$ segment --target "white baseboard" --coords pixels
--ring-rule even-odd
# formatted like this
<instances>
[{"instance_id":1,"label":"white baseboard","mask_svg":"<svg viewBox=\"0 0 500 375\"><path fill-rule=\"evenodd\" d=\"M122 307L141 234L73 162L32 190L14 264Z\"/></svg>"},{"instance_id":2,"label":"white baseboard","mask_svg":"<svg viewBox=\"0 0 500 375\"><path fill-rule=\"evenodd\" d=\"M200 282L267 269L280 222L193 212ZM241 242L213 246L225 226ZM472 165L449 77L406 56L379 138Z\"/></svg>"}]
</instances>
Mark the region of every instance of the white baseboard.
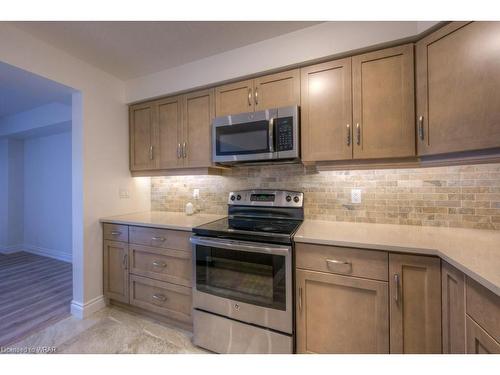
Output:
<instances>
[{"instance_id":1,"label":"white baseboard","mask_svg":"<svg viewBox=\"0 0 500 375\"><path fill-rule=\"evenodd\" d=\"M69 252L64 252L56 250L44 248L39 246L26 244L21 246L22 250L31 253L59 260L66 262L72 263L72 254Z\"/></svg>"},{"instance_id":2,"label":"white baseboard","mask_svg":"<svg viewBox=\"0 0 500 375\"><path fill-rule=\"evenodd\" d=\"M86 318L92 314L102 309L106 306L106 302L104 297L105 296L101 295L87 302L82 304L83 303L73 300L71 303L71 314L77 318L82 319Z\"/></svg>"},{"instance_id":3,"label":"white baseboard","mask_svg":"<svg viewBox=\"0 0 500 375\"><path fill-rule=\"evenodd\" d=\"M21 244L17 244L19 245L0 246L0 253L5 254L9 254L18 252L23 251L23 245Z\"/></svg>"}]
</instances>

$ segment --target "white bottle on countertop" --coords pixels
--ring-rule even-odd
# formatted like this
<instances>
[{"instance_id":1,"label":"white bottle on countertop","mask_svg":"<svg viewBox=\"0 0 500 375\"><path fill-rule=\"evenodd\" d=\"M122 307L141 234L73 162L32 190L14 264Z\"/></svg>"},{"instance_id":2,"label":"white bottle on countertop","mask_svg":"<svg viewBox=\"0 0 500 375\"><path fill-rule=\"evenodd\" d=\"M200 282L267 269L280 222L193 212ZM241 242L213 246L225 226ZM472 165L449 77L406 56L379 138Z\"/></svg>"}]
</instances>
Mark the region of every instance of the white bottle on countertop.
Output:
<instances>
[{"instance_id":1,"label":"white bottle on countertop","mask_svg":"<svg viewBox=\"0 0 500 375\"><path fill-rule=\"evenodd\" d=\"M189 201L186 205L185 210L186 215L191 216L189 215L193 215L194 211L194 207L192 203L190 202Z\"/></svg>"}]
</instances>

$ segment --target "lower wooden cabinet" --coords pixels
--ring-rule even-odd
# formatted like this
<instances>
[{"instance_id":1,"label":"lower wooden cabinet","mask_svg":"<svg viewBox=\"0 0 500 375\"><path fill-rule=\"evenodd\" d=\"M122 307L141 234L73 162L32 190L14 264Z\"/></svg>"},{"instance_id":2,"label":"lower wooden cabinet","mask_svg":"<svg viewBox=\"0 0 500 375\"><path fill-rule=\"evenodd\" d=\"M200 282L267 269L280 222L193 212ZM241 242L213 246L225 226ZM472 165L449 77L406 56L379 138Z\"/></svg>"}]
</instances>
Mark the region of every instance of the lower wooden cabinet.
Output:
<instances>
[{"instance_id":1,"label":"lower wooden cabinet","mask_svg":"<svg viewBox=\"0 0 500 375\"><path fill-rule=\"evenodd\" d=\"M495 340L471 318L468 316L466 317L467 339L467 354L500 354L500 344Z\"/></svg>"},{"instance_id":2,"label":"lower wooden cabinet","mask_svg":"<svg viewBox=\"0 0 500 375\"><path fill-rule=\"evenodd\" d=\"M298 269L296 273L297 293L297 353L389 353L389 345L388 287L386 282Z\"/></svg>"},{"instance_id":3,"label":"lower wooden cabinet","mask_svg":"<svg viewBox=\"0 0 500 375\"><path fill-rule=\"evenodd\" d=\"M117 301L127 303L129 302L128 259L128 243L109 241L104 241L103 258L104 279L103 280L104 295L109 298L113 299Z\"/></svg>"},{"instance_id":4,"label":"lower wooden cabinet","mask_svg":"<svg viewBox=\"0 0 500 375\"><path fill-rule=\"evenodd\" d=\"M391 353L442 353L441 336L441 282L440 259L435 257L401 254L389 254L390 325L390 341Z\"/></svg>"},{"instance_id":5,"label":"lower wooden cabinet","mask_svg":"<svg viewBox=\"0 0 500 375\"><path fill-rule=\"evenodd\" d=\"M466 352L465 333L465 276L463 273L442 260L441 274L442 282L442 349L444 354L462 354Z\"/></svg>"}]
</instances>

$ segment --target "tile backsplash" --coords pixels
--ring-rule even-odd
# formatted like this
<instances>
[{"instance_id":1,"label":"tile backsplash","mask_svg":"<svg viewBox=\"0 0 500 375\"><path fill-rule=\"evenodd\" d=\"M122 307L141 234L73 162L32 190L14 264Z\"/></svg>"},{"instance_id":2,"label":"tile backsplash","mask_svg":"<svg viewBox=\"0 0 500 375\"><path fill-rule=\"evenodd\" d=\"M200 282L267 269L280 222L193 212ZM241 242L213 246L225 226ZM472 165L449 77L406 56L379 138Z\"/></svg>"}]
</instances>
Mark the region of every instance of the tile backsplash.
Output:
<instances>
[{"instance_id":1,"label":"tile backsplash","mask_svg":"<svg viewBox=\"0 0 500 375\"><path fill-rule=\"evenodd\" d=\"M227 212L226 202L229 191L256 188L273 188L303 191L305 195L305 217L311 219L359 222L386 223L433 226L443 226L500 230L500 164L478 164L478 165L401 169L328 171L319 172L313 167L305 167L301 165L289 165L250 167L238 167L223 171L221 176L191 176L157 177L152 178L151 201L153 210L174 211L183 211L187 201L195 202L192 198L193 188L200 188L200 199L197 203L197 207L201 212L223 214ZM354 187L362 190L362 199L360 204L351 204L351 191Z\"/></svg>"}]
</instances>

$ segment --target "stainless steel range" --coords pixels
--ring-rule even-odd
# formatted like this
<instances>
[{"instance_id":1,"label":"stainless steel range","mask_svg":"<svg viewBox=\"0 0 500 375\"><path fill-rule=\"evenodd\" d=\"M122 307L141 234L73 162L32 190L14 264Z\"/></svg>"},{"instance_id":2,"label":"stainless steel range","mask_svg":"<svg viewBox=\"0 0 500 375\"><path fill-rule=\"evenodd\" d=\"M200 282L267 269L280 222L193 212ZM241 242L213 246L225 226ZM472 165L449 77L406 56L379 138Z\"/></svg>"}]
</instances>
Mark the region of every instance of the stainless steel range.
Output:
<instances>
[{"instance_id":1,"label":"stainless steel range","mask_svg":"<svg viewBox=\"0 0 500 375\"><path fill-rule=\"evenodd\" d=\"M194 234L191 238L194 250L194 271L195 279L193 295L194 344L219 353L292 353L294 348L293 299L293 275L292 271L293 253L292 237L303 220L303 193L278 190L247 190L229 193L228 202L228 217L193 229Z\"/></svg>"}]
</instances>

